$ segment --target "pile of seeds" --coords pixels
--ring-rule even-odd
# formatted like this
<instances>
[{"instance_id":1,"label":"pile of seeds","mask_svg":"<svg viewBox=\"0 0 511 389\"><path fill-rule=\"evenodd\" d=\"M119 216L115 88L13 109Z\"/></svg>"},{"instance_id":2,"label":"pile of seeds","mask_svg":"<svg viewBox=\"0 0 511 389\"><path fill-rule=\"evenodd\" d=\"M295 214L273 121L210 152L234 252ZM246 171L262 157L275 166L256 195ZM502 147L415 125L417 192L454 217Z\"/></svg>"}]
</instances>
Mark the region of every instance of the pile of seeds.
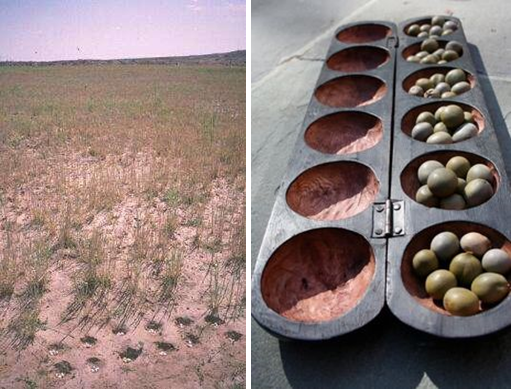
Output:
<instances>
[{"instance_id":1,"label":"pile of seeds","mask_svg":"<svg viewBox=\"0 0 511 389\"><path fill-rule=\"evenodd\" d=\"M437 160L430 160L423 163L419 168L417 174L419 181L422 185L417 191L415 197L417 202L428 207L440 208L450 210L460 210L480 205L490 199L494 195L493 187L494 177L492 172L489 167L483 164L474 164L472 167L470 163L464 156L455 156L450 159L445 166Z\"/></svg>"},{"instance_id":2,"label":"pile of seeds","mask_svg":"<svg viewBox=\"0 0 511 389\"><path fill-rule=\"evenodd\" d=\"M434 113L427 111L421 113L417 116L416 123L411 132L412 138L432 144L449 144L463 141L475 137L478 133L478 128L474 120L472 113L465 111L457 105L451 104L452 105L443 106L437 109Z\"/></svg>"},{"instance_id":3,"label":"pile of seeds","mask_svg":"<svg viewBox=\"0 0 511 389\"><path fill-rule=\"evenodd\" d=\"M408 90L409 94L420 97L433 98L451 98L461 94L470 90L471 86L467 81L467 75L464 70L458 68L451 70L445 74L439 73L435 73L429 78L419 78L412 87Z\"/></svg>"},{"instance_id":4,"label":"pile of seeds","mask_svg":"<svg viewBox=\"0 0 511 389\"><path fill-rule=\"evenodd\" d=\"M446 43L445 48L441 48L439 42L433 38L425 39L421 44L420 51L413 55L410 55L405 59L409 62L424 64L444 64L457 59L463 54L463 48L460 42L454 41L450 41Z\"/></svg>"},{"instance_id":5,"label":"pile of seeds","mask_svg":"<svg viewBox=\"0 0 511 389\"><path fill-rule=\"evenodd\" d=\"M421 38L428 37L438 37L448 35L452 33L458 29L458 26L456 22L447 19L443 16L435 16L431 19L431 23L426 23L421 25L417 24L411 24L406 31L407 34L413 36Z\"/></svg>"},{"instance_id":6,"label":"pile of seeds","mask_svg":"<svg viewBox=\"0 0 511 389\"><path fill-rule=\"evenodd\" d=\"M421 278L426 278L425 283L426 292L435 300L440 300L447 311L453 315L462 316L471 316L481 311L481 303L485 306L493 306L502 301L509 293L509 283L504 276L511 271L511 258L506 251L499 248L492 248L493 244L486 236L476 232L471 232L464 235L459 239L457 235L450 231L446 231L435 235L430 244L430 248L418 251L413 257L412 264L415 275Z\"/></svg>"}]
</instances>

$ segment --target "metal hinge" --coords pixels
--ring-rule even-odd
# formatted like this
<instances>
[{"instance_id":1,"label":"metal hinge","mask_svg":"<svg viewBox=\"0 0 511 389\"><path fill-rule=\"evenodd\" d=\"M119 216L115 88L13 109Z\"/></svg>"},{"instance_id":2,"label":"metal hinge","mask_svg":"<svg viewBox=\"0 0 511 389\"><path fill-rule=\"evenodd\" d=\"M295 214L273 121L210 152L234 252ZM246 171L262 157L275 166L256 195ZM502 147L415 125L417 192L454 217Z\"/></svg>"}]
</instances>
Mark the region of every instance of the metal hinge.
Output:
<instances>
[{"instance_id":1,"label":"metal hinge","mask_svg":"<svg viewBox=\"0 0 511 389\"><path fill-rule=\"evenodd\" d=\"M404 217L404 201L400 200L390 200L390 199L383 202L377 202L373 204L373 219L372 238L386 238L398 236L402 236L405 234Z\"/></svg>"}]
</instances>

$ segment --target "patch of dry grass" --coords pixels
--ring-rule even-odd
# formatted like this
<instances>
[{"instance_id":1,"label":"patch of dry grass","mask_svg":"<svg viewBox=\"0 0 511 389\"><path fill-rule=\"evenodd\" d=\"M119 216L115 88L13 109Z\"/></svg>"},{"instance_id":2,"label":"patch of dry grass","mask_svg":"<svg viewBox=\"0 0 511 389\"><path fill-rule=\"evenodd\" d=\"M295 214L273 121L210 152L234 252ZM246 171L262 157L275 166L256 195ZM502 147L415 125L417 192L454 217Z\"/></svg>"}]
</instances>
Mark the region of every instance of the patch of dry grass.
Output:
<instances>
[{"instance_id":1,"label":"patch of dry grass","mask_svg":"<svg viewBox=\"0 0 511 389\"><path fill-rule=\"evenodd\" d=\"M106 65L66 67L0 67L0 236L0 331L5 336L23 340L16 343L19 348L29 347L41 333L47 308L39 303L49 293L55 293L65 301L51 312L61 322L56 331L88 331L112 322L132 328L142 321L156 316L175 326L173 312L187 305L203 317L213 312L224 320L242 320L245 303L244 213L245 151L245 68Z\"/></svg>"}]
</instances>

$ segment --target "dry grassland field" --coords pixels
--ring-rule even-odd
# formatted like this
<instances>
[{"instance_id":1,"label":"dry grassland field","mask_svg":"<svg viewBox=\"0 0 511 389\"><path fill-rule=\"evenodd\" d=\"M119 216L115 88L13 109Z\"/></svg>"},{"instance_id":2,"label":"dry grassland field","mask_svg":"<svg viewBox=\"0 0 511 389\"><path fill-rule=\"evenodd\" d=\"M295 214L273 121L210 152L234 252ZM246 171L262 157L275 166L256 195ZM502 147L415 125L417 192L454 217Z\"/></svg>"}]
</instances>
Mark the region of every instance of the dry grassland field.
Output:
<instances>
[{"instance_id":1,"label":"dry grassland field","mask_svg":"<svg viewBox=\"0 0 511 389\"><path fill-rule=\"evenodd\" d=\"M242 388L245 382L245 66L192 66L103 64L68 66L0 66L0 388Z\"/></svg>"}]
</instances>

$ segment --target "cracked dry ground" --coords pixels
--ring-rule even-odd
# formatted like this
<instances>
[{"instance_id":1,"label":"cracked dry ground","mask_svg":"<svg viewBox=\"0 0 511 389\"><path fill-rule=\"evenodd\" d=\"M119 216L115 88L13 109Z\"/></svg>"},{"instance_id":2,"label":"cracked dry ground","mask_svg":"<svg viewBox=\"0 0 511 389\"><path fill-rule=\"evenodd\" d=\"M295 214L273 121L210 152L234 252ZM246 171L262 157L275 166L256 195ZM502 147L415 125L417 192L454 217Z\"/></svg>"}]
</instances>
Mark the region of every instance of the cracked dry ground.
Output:
<instances>
[{"instance_id":1,"label":"cracked dry ground","mask_svg":"<svg viewBox=\"0 0 511 389\"><path fill-rule=\"evenodd\" d=\"M0 68L0 388L192 388L201 387L224 388L245 387L245 68L106 65L32 68L24 67Z\"/></svg>"}]
</instances>

